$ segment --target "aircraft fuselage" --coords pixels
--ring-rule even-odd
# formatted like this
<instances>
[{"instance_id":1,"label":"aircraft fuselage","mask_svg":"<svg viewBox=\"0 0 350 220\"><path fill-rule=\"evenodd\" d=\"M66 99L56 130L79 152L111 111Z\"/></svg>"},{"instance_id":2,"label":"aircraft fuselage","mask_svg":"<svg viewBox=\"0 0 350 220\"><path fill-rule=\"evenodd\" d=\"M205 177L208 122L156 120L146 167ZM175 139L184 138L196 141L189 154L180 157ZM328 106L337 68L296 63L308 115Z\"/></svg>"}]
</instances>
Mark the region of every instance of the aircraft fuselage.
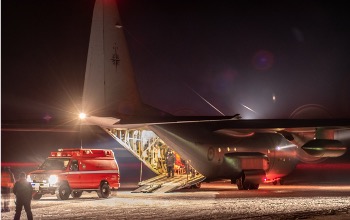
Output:
<instances>
[{"instance_id":1,"label":"aircraft fuselage","mask_svg":"<svg viewBox=\"0 0 350 220\"><path fill-rule=\"evenodd\" d=\"M150 127L157 135L177 152L185 159L191 161L191 165L199 172L206 176L207 180L224 179L229 179L234 180L238 178L245 172L258 171L261 182L264 178L273 179L282 177L290 173L295 167L298 161L297 156L298 147L287 140L282 135L275 133L266 134L255 133L246 137L230 137L215 133L199 125L190 125L169 124L165 125L152 125Z\"/></svg>"}]
</instances>

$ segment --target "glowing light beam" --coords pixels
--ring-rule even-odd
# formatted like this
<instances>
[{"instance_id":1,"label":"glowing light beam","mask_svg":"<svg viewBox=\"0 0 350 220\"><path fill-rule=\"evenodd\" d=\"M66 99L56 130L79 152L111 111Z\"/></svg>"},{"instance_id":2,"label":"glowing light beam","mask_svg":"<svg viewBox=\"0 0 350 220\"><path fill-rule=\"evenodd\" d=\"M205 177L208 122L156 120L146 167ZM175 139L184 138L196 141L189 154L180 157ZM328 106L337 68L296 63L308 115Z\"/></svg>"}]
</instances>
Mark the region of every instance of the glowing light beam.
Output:
<instances>
[{"instance_id":1,"label":"glowing light beam","mask_svg":"<svg viewBox=\"0 0 350 220\"><path fill-rule=\"evenodd\" d=\"M186 84L185 85L190 89L198 96L204 101L208 104L219 113L223 116L225 116L225 114L224 114L218 109L203 97L193 89Z\"/></svg>"},{"instance_id":2,"label":"glowing light beam","mask_svg":"<svg viewBox=\"0 0 350 220\"><path fill-rule=\"evenodd\" d=\"M241 104L243 107L255 113L255 114L259 114L257 112L247 106L243 104Z\"/></svg>"}]
</instances>

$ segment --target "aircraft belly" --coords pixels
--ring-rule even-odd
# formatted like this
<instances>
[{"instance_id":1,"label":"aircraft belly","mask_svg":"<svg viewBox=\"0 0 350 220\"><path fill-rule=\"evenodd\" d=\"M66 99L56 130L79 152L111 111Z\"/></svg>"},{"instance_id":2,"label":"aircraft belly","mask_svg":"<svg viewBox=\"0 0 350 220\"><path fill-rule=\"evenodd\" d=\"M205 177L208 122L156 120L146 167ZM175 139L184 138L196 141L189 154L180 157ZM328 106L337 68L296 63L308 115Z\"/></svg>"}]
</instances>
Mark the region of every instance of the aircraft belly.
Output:
<instances>
[{"instance_id":1,"label":"aircraft belly","mask_svg":"<svg viewBox=\"0 0 350 220\"><path fill-rule=\"evenodd\" d=\"M149 126L151 130L155 132L161 139L178 153L183 159L190 160L191 164L197 171L201 173L209 179L213 179L226 178L231 179L237 177L244 170L262 170L271 176L283 176L292 171L296 164L296 146L287 141L283 136L274 133L268 134L261 134L257 133L249 137L224 137L219 134L202 129L176 125L171 125L155 125ZM242 154L246 153L250 159L242 159Z\"/></svg>"}]
</instances>

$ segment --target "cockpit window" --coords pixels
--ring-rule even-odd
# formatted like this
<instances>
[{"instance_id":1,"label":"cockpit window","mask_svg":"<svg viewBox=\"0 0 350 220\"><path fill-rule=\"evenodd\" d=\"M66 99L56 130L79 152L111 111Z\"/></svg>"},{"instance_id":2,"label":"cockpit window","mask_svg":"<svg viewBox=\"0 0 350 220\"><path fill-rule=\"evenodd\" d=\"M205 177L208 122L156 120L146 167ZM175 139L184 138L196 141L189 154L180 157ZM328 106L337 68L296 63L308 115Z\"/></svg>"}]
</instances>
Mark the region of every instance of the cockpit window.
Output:
<instances>
[{"instance_id":1,"label":"cockpit window","mask_svg":"<svg viewBox=\"0 0 350 220\"><path fill-rule=\"evenodd\" d=\"M41 170L65 170L67 167L70 160L71 159L63 158L48 158L50 159L46 159L43 164L38 168Z\"/></svg>"}]
</instances>

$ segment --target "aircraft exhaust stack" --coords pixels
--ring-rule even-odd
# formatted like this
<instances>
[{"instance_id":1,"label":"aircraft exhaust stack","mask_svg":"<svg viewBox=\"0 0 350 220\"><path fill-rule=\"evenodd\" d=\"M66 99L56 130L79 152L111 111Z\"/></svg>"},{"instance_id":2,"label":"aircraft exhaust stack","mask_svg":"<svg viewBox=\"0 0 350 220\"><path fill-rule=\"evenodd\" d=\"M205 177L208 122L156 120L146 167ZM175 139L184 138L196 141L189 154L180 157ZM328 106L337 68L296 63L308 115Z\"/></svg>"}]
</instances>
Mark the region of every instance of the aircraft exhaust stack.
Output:
<instances>
[{"instance_id":1,"label":"aircraft exhaust stack","mask_svg":"<svg viewBox=\"0 0 350 220\"><path fill-rule=\"evenodd\" d=\"M322 139L316 139L314 140L308 141L306 144L301 147L305 152L312 156L321 158L328 157L337 157L341 156L345 153L347 149L345 145L343 145L340 141L336 140Z\"/></svg>"}]
</instances>

